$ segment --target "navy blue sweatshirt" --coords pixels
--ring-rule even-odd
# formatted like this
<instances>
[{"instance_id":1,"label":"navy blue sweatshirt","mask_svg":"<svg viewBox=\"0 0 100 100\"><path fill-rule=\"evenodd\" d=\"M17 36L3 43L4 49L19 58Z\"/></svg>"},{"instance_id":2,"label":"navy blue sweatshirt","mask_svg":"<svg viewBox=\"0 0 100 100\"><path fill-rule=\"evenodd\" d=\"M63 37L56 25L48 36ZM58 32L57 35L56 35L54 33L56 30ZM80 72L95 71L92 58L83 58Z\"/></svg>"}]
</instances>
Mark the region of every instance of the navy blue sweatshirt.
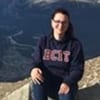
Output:
<instances>
[{"instance_id":1,"label":"navy blue sweatshirt","mask_svg":"<svg viewBox=\"0 0 100 100\"><path fill-rule=\"evenodd\" d=\"M52 35L46 35L41 37L40 38L38 44L34 52L33 59L32 68L39 67L39 68L44 67L48 69L51 73L62 78L64 80L61 82L67 83L70 87L70 85L75 84L81 79L84 71L84 58L82 45L78 39L74 38L69 39L65 38L59 41L54 39Z\"/></svg>"}]
</instances>

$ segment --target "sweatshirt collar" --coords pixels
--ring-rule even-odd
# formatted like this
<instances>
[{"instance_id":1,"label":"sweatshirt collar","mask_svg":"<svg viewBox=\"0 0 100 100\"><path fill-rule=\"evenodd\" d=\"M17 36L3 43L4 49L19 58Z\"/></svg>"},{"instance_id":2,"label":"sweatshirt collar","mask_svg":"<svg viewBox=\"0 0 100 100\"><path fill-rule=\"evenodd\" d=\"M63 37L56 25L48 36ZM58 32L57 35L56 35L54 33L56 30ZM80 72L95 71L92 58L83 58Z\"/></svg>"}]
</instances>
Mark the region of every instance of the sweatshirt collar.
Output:
<instances>
[{"instance_id":1,"label":"sweatshirt collar","mask_svg":"<svg viewBox=\"0 0 100 100\"><path fill-rule=\"evenodd\" d=\"M56 40L53 35L53 33L50 34L50 39L54 40L54 41L59 43L63 43L69 40L66 35L60 40Z\"/></svg>"}]
</instances>

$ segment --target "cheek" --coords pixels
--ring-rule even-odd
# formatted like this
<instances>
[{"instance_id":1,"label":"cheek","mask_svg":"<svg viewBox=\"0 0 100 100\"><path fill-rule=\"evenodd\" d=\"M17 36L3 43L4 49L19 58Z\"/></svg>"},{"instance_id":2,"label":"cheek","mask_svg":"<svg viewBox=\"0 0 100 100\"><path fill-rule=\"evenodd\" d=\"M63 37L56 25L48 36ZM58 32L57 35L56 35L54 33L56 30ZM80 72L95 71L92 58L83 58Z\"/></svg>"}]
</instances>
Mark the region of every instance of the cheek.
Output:
<instances>
[{"instance_id":1,"label":"cheek","mask_svg":"<svg viewBox=\"0 0 100 100\"><path fill-rule=\"evenodd\" d=\"M51 25L53 29L59 28L58 27L58 25L53 23Z\"/></svg>"},{"instance_id":2,"label":"cheek","mask_svg":"<svg viewBox=\"0 0 100 100\"><path fill-rule=\"evenodd\" d=\"M66 24L64 27L65 30L68 30L69 24Z\"/></svg>"}]
</instances>

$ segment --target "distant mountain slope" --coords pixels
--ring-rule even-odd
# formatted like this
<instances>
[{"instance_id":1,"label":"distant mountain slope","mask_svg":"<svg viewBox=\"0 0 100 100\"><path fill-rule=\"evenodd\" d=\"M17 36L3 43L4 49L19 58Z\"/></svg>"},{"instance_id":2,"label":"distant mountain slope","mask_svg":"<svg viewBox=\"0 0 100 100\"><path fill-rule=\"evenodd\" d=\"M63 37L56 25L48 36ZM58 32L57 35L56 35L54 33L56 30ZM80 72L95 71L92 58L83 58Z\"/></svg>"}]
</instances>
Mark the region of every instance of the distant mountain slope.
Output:
<instances>
[{"instance_id":1,"label":"distant mountain slope","mask_svg":"<svg viewBox=\"0 0 100 100\"><path fill-rule=\"evenodd\" d=\"M88 59L98 56L100 56L100 44L99 46L100 41L99 36L100 38L100 5L96 3L78 2L68 2L65 0L54 0L56 1L50 0L1 0L0 3L0 66L0 79L10 80L15 79L15 80L21 78L25 77L29 75L29 67L32 60L32 53L34 52L34 48L36 45L39 36L44 34L48 34L50 31L50 16L53 10L58 7L63 7L69 10L74 28L76 37L77 37L82 41L85 53L85 58ZM7 70L8 72L12 71L13 72L8 74L3 75L3 73ZM16 70L21 71L21 73L20 76ZM15 63L15 61L20 61L20 63ZM24 66L28 66L27 69L28 67L27 71ZM29 62L24 62L24 60L27 61L31 61ZM23 59L22 60L22 61L19 60ZM14 75L13 76L13 77L10 76Z\"/></svg>"}]
</instances>

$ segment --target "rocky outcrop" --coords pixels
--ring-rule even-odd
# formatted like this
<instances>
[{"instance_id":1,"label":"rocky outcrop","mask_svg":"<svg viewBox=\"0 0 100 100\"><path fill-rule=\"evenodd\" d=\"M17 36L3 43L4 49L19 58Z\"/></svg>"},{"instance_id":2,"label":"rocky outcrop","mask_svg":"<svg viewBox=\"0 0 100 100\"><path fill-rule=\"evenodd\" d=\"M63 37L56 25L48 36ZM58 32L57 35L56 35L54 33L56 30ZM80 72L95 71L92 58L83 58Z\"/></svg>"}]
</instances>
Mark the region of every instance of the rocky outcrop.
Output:
<instances>
[{"instance_id":1,"label":"rocky outcrop","mask_svg":"<svg viewBox=\"0 0 100 100\"><path fill-rule=\"evenodd\" d=\"M84 75L82 79L79 83L79 91L77 96L77 100L89 100L87 99L94 100L100 100L100 57L97 57L86 61L85 64L85 70ZM24 85L20 88L16 90L8 95L7 95L3 98L0 100L28 100L29 96L29 86L30 82L28 82L28 83ZM14 83L10 84L13 85L13 84ZM50 97L49 100L51 100Z\"/></svg>"},{"instance_id":2,"label":"rocky outcrop","mask_svg":"<svg viewBox=\"0 0 100 100\"><path fill-rule=\"evenodd\" d=\"M3 98L2 100L28 100L29 92L29 84L27 84L25 85L19 89L18 89L9 95Z\"/></svg>"},{"instance_id":3,"label":"rocky outcrop","mask_svg":"<svg viewBox=\"0 0 100 100\"><path fill-rule=\"evenodd\" d=\"M82 79L79 83L79 88L82 89L87 88L85 87L90 87L96 84L100 84L100 57L97 57L86 61L85 64L85 70L84 75Z\"/></svg>"}]
</instances>

